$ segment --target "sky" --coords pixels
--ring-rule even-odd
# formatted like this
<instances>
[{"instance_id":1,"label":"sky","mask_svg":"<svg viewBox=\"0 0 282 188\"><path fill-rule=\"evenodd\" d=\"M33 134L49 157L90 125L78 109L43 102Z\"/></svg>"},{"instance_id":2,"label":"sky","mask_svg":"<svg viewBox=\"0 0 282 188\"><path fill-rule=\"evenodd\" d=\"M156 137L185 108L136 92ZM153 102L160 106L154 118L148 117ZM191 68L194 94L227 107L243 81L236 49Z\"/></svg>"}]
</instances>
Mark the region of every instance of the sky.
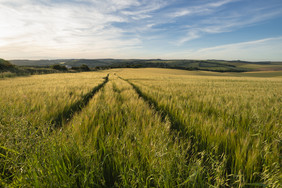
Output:
<instances>
[{"instance_id":1,"label":"sky","mask_svg":"<svg viewBox=\"0 0 282 188\"><path fill-rule=\"evenodd\" d=\"M97 58L112 58L127 59L134 58L151 59L155 58L166 59L215 59L261 61L269 60L274 61L282 61L282 0L146 0L0 0L0 58L9 59L51 59L82 58L86 59Z\"/></svg>"}]
</instances>

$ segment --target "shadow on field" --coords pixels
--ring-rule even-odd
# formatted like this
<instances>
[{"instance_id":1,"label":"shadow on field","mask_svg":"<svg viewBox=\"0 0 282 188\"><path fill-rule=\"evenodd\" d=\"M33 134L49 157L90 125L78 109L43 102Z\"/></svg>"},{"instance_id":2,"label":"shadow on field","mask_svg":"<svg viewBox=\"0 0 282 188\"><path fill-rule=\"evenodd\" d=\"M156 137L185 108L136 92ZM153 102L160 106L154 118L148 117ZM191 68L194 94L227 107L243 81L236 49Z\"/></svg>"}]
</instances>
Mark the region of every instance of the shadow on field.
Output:
<instances>
[{"instance_id":1,"label":"shadow on field","mask_svg":"<svg viewBox=\"0 0 282 188\"><path fill-rule=\"evenodd\" d=\"M104 82L97 86L92 89L92 91L84 95L81 99L74 103L70 106L66 108L61 112L58 113L56 117L52 120L52 122L55 126L55 128L59 128L63 126L62 125L67 123L71 120L75 113L80 112L89 102L94 95L108 82L109 78L109 74L103 79L105 79Z\"/></svg>"}]
</instances>

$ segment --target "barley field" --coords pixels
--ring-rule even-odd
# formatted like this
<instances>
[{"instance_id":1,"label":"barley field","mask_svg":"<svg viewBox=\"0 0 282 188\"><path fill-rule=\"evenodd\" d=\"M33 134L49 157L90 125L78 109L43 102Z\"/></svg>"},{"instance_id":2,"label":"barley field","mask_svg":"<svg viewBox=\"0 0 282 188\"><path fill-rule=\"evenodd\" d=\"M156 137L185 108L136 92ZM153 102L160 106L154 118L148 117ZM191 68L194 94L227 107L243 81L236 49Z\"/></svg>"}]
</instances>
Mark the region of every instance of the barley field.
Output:
<instances>
[{"instance_id":1,"label":"barley field","mask_svg":"<svg viewBox=\"0 0 282 188\"><path fill-rule=\"evenodd\" d=\"M281 124L282 74L277 72L247 73L220 73L150 68L144 69L114 69L96 72L40 75L27 77L7 78L0 80L0 187L196 187L281 187L282 176L281 169L282 138Z\"/></svg>"}]
</instances>

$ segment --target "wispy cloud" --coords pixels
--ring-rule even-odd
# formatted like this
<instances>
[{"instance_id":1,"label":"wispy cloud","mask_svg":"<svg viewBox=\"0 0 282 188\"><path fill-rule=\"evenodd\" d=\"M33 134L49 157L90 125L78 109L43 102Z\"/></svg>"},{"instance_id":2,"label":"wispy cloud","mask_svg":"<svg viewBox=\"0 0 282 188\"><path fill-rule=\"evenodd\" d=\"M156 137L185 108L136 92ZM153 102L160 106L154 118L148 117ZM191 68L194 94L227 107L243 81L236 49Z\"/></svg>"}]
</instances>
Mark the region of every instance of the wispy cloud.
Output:
<instances>
[{"instance_id":1,"label":"wispy cloud","mask_svg":"<svg viewBox=\"0 0 282 188\"><path fill-rule=\"evenodd\" d=\"M282 15L282 6L275 6L278 4L276 0L270 0L277 3L264 5L268 3L261 3L252 8L249 0L244 7L246 1L240 0L208 0L198 1L176 0L104 0L102 1L96 0L0 0L0 56L4 58L45 58L49 57L56 58L67 57L71 58L118 57L131 57L138 53L145 57L147 52L153 53L153 51L147 49L154 49L160 52L166 45L170 49L184 47L191 42L199 40L204 36L227 32L231 32L237 29L260 23L263 21L271 19ZM228 7L233 5L238 6L239 3L241 8ZM260 3L265 1L258 0Z\"/></svg>"},{"instance_id":2,"label":"wispy cloud","mask_svg":"<svg viewBox=\"0 0 282 188\"><path fill-rule=\"evenodd\" d=\"M199 30L195 29L191 29L193 30L187 31L189 32L176 43L179 45L180 45L188 41L194 40L195 39L200 38L200 34Z\"/></svg>"},{"instance_id":3,"label":"wispy cloud","mask_svg":"<svg viewBox=\"0 0 282 188\"><path fill-rule=\"evenodd\" d=\"M20 57L25 56L38 56L33 53L39 53L37 49L41 49L41 53L45 53L54 54L54 51L61 51L62 55L56 56L59 57L71 51L84 51L100 53L103 50L114 54L117 49L138 47L142 42L137 38L130 38L126 40L122 39L124 31L118 27L114 27L111 23L126 22L128 18L117 12L132 6L137 6L136 1L119 1L115 0L99 1L81 1L79 4L78 1L73 1L57 2L54 4L55 1L35 1L31 0L11 1L0 0L0 54L7 50L4 49L16 50L11 54L18 53ZM26 50L21 50L22 47Z\"/></svg>"},{"instance_id":4,"label":"wispy cloud","mask_svg":"<svg viewBox=\"0 0 282 188\"><path fill-rule=\"evenodd\" d=\"M281 6L277 8L274 3L271 7L271 5L263 7L250 7L250 5L243 7L239 9L233 10L228 9L228 12L222 10L222 6L225 6L231 3L237 3L241 0L222 0L224 1L219 1L208 4L201 6L195 6L198 8L191 8L195 11L190 11L186 10L187 15L181 14L183 16L195 16L195 14L206 14L208 15L196 21L198 22L188 25L190 26L186 29L186 35L179 37L181 38L174 43L177 45L181 45L187 42L201 37L207 34L213 34L220 33L229 32L245 27L251 26L255 24L261 23L263 21L282 15Z\"/></svg>"},{"instance_id":5,"label":"wispy cloud","mask_svg":"<svg viewBox=\"0 0 282 188\"><path fill-rule=\"evenodd\" d=\"M270 42L276 41L280 41L282 40L282 36L278 37L270 38L266 38L257 40L244 42L231 44L223 45L207 48L202 49L197 52L201 52L212 51L216 51L225 49L229 48L245 49L245 48L252 47L256 45L264 45L269 43ZM281 45L282 47L282 44Z\"/></svg>"},{"instance_id":6,"label":"wispy cloud","mask_svg":"<svg viewBox=\"0 0 282 188\"><path fill-rule=\"evenodd\" d=\"M253 61L262 60L275 60L279 61L282 57L282 36L278 36L280 37L266 38L258 40L235 43L225 45L221 45L207 48L203 48L198 50L186 50L168 54L167 53L166 58L176 58L199 59L216 59L235 60L239 59L244 60L255 60Z\"/></svg>"},{"instance_id":7,"label":"wispy cloud","mask_svg":"<svg viewBox=\"0 0 282 188\"><path fill-rule=\"evenodd\" d=\"M204 2L199 2L202 4L192 6L188 6L174 9L172 13L169 14L170 17L175 18L189 15L193 15L194 16L200 14L209 14L216 11L219 8L229 3L235 2L241 0L216 0L218 1ZM186 3L189 4L189 3L190 2Z\"/></svg>"},{"instance_id":8,"label":"wispy cloud","mask_svg":"<svg viewBox=\"0 0 282 188\"><path fill-rule=\"evenodd\" d=\"M0 0L0 54L9 49L20 49L24 47L31 50L29 54L27 50L20 50L19 57L25 56L29 56L38 48L53 55L54 50L60 50L63 54L72 51L84 49L89 52L96 52L95 56L102 50L109 51L108 56L119 56L121 49L128 48L139 48L142 43L139 33L148 30L154 25L154 21L142 21L136 25L137 20L145 20L152 17L152 13L162 8L167 5L167 1L155 0L107 0L103 1L91 0L81 0L59 1L50 0L46 1L30 0L16 0L12 1L4 0ZM117 26L116 23L122 23L127 24L125 28ZM81 53L83 57L86 53Z\"/></svg>"}]
</instances>

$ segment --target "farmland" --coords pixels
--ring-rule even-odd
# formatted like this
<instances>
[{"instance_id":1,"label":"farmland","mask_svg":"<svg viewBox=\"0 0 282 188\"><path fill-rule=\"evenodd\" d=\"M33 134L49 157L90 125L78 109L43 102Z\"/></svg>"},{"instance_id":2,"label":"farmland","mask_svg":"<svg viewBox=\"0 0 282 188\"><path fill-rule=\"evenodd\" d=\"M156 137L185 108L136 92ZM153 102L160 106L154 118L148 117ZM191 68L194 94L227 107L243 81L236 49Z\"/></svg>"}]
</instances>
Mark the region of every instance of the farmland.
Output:
<instances>
[{"instance_id":1,"label":"farmland","mask_svg":"<svg viewBox=\"0 0 282 188\"><path fill-rule=\"evenodd\" d=\"M282 72L222 73L151 68L144 69L113 69L95 72L36 75L28 77L8 78L0 80L0 186L47 187L125 187L273 187L281 186L281 139L282 133L281 124Z\"/></svg>"}]
</instances>

